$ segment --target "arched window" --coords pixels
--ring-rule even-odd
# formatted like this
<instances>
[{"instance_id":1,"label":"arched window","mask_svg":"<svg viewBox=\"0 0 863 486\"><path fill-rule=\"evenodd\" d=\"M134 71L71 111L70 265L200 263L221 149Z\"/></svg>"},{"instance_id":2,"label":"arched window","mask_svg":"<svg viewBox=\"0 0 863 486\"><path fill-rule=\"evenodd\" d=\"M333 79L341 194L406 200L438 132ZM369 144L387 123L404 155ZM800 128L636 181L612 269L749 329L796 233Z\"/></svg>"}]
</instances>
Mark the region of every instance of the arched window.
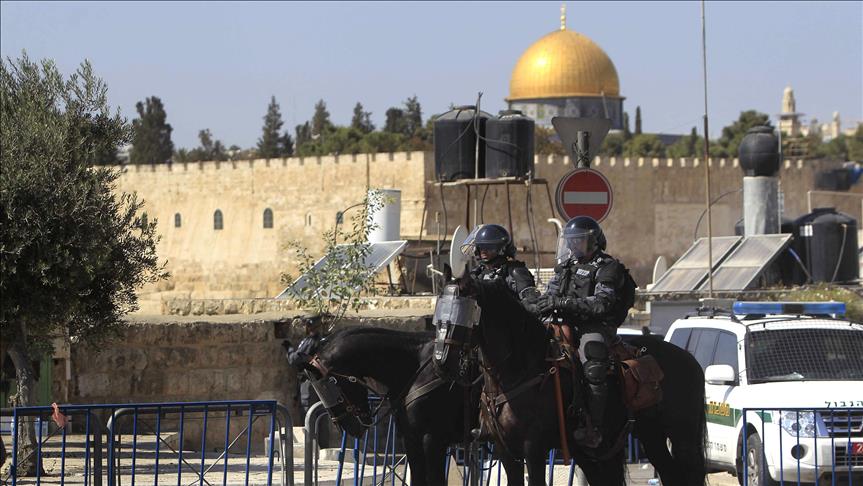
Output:
<instances>
[{"instance_id":1,"label":"arched window","mask_svg":"<svg viewBox=\"0 0 863 486\"><path fill-rule=\"evenodd\" d=\"M266 208L263 213L263 228L267 229L268 228L273 228L273 213L271 209L270 208Z\"/></svg>"},{"instance_id":2,"label":"arched window","mask_svg":"<svg viewBox=\"0 0 863 486\"><path fill-rule=\"evenodd\" d=\"M311 213L307 213L306 218L306 226L311 226L312 222L312 218Z\"/></svg>"},{"instance_id":3,"label":"arched window","mask_svg":"<svg viewBox=\"0 0 863 486\"><path fill-rule=\"evenodd\" d=\"M222 230L223 228L223 215L221 211L222 210L217 209L214 214L214 230Z\"/></svg>"},{"instance_id":4,"label":"arched window","mask_svg":"<svg viewBox=\"0 0 863 486\"><path fill-rule=\"evenodd\" d=\"M174 224L175 228L180 228L182 223L181 218L181 214L179 213L175 213L174 218Z\"/></svg>"}]
</instances>

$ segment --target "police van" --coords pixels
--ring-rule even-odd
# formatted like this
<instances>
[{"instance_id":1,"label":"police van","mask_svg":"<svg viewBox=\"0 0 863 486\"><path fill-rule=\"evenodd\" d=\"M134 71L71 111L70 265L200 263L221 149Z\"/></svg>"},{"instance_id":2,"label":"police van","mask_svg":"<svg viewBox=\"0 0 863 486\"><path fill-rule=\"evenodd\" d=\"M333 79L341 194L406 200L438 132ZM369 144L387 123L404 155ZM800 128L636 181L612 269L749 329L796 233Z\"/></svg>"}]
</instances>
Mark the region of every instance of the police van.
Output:
<instances>
[{"instance_id":1,"label":"police van","mask_svg":"<svg viewBox=\"0 0 863 486\"><path fill-rule=\"evenodd\" d=\"M752 486L807 483L828 484L863 484L863 325L844 319L845 304L837 302L806 303L757 302L729 302L727 307L704 307L695 315L676 320L669 328L665 340L689 351L704 368L707 429L706 455L711 469L727 471L737 476L740 484Z\"/></svg>"}]
</instances>

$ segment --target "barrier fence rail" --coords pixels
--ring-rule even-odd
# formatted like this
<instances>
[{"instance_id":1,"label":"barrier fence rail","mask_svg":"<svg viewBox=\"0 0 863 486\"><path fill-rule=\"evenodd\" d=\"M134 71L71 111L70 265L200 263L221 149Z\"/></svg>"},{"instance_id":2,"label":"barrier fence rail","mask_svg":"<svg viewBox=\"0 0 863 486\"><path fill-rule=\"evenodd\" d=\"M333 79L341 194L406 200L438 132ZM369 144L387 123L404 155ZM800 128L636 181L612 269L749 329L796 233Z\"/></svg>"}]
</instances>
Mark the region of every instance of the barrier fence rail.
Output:
<instances>
[{"instance_id":1,"label":"barrier fence rail","mask_svg":"<svg viewBox=\"0 0 863 486\"><path fill-rule=\"evenodd\" d=\"M837 486L842 485L863 486L863 407L806 408L766 408L742 408L742 446L738 458L742 466L742 486L749 486L777 484L788 485L811 484Z\"/></svg>"},{"instance_id":2,"label":"barrier fence rail","mask_svg":"<svg viewBox=\"0 0 863 486\"><path fill-rule=\"evenodd\" d=\"M335 485L345 484L383 486L408 485L410 480L406 454L399 442L401 438L398 433L394 418L390 415L368 428L362 438L349 436L342 431L336 453ZM468 454L472 460L465 461L463 447L450 447L447 451L445 467L448 484L452 484L449 474L458 473L463 486L499 486L507 484L502 465L494 456L494 443L476 444ZM322 429L322 419L330 415L320 402L313 405L306 414L304 425L304 486L315 486L319 485L320 457L321 452L319 434ZM587 485L574 462L564 467L560 451L551 450L547 464L548 484ZM643 464L647 463L637 439L630 434L625 444L626 450L625 456L627 464ZM379 397L371 397L370 406L373 411L380 401ZM345 479L348 468L352 468L353 480ZM345 464L346 458L353 465Z\"/></svg>"},{"instance_id":3,"label":"barrier fence rail","mask_svg":"<svg viewBox=\"0 0 863 486\"><path fill-rule=\"evenodd\" d=\"M56 411L51 407L18 407L3 411L3 416L11 416L12 463L8 475L2 478L4 484L77 484L101 486L104 477L110 486L145 484L209 485L220 484L272 484L274 477L274 459L278 453L280 473L276 479L283 486L293 486L292 424L287 410L275 401L261 400L240 401L178 402L127 404L63 405ZM19 459L19 429L29 418L35 418L37 434L36 448L26 456ZM30 460L35 457L38 466L34 478L17 477L19 460ZM84 416L84 462L79 461L81 439L77 433L83 427L74 418ZM43 467L50 458L54 461L48 475L43 474ZM59 426L43 427L51 420L58 421ZM102 418L107 418L107 425L103 426Z\"/></svg>"}]
</instances>

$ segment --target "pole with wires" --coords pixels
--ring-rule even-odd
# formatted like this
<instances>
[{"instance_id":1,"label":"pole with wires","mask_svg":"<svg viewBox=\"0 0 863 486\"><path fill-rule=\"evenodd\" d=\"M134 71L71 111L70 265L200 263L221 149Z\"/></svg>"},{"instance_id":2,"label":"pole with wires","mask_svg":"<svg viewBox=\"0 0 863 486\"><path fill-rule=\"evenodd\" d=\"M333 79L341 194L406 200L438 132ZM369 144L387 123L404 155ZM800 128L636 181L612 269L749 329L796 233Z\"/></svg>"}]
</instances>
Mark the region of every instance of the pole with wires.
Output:
<instances>
[{"instance_id":1,"label":"pole with wires","mask_svg":"<svg viewBox=\"0 0 863 486\"><path fill-rule=\"evenodd\" d=\"M475 166L474 179L480 179L480 142L482 144L480 130L480 120L481 106L480 108L481 98L483 93L479 91L477 99L473 122L476 135L475 160ZM478 191L475 191L473 202L474 225L477 225L479 220L478 215Z\"/></svg>"},{"instance_id":2,"label":"pole with wires","mask_svg":"<svg viewBox=\"0 0 863 486\"><path fill-rule=\"evenodd\" d=\"M702 49L704 98L704 113L703 117L704 143L704 158L705 176L706 194L705 199L707 216L708 254L708 264L707 268L708 278L708 297L713 299L713 280L712 267L713 263L712 252L712 222L710 168L709 151L708 107L707 88L707 70L706 37L705 0L701 0Z\"/></svg>"}]
</instances>

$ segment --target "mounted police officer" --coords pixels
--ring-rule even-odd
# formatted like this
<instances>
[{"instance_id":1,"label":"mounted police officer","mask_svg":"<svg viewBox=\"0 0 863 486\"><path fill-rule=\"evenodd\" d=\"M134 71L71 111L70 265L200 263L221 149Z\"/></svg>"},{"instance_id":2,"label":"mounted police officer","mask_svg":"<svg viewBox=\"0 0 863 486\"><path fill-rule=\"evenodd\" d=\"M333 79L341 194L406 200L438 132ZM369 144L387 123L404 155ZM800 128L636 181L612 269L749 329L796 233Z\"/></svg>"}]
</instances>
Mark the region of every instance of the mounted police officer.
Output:
<instances>
[{"instance_id":1,"label":"mounted police officer","mask_svg":"<svg viewBox=\"0 0 863 486\"><path fill-rule=\"evenodd\" d=\"M634 299L635 284L625 267L617 260L605 253L606 239L600 226L594 219L587 216L578 216L567 222L559 238L555 275L550 281L546 293L540 297L536 305L539 315L554 314L562 318L563 322L573 327L579 338L579 354L586 380L589 384L590 394L587 406L589 419L580 423L574 435L576 440L590 447L598 446L602 438L600 433L608 390L606 379L611 364L609 347L617 338L616 329L625 319Z\"/></svg>"},{"instance_id":2,"label":"mounted police officer","mask_svg":"<svg viewBox=\"0 0 863 486\"><path fill-rule=\"evenodd\" d=\"M304 337L295 349L289 340L284 340L282 344L289 364L299 371L302 370L304 365L314 356L318 349L322 338L321 334L322 320L319 316L301 318L304 329ZM298 394L301 416L304 418L310 407L320 400L317 396L309 381L305 379L305 375L298 373L298 377L300 381L299 386Z\"/></svg>"},{"instance_id":3,"label":"mounted police officer","mask_svg":"<svg viewBox=\"0 0 863 486\"><path fill-rule=\"evenodd\" d=\"M507 287L520 300L525 303L535 302L539 295L534 278L524 263L515 258L516 250L509 232L503 227L496 224L485 224L476 227L465 240L461 247L462 253L477 260L478 266L471 271L471 275L478 280L489 281L498 281Z\"/></svg>"}]
</instances>

